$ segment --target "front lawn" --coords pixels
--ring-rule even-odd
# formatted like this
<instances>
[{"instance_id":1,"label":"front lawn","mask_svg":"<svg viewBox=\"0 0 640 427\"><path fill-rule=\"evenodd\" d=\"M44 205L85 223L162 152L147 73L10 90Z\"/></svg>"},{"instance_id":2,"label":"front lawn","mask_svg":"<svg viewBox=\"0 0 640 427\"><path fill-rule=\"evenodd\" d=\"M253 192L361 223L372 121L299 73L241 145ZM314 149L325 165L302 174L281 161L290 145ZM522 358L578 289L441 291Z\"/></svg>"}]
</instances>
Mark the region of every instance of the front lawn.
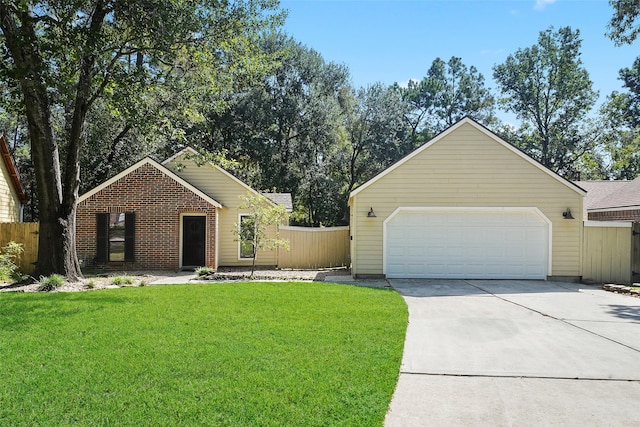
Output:
<instances>
[{"instance_id":1,"label":"front lawn","mask_svg":"<svg viewBox=\"0 0 640 427\"><path fill-rule=\"evenodd\" d=\"M382 425L398 377L408 313L402 298L393 291L320 283L232 283L224 284L154 286L73 293L34 294L0 293L0 425L120 425L301 426L354 425L369 426Z\"/></svg>"}]
</instances>

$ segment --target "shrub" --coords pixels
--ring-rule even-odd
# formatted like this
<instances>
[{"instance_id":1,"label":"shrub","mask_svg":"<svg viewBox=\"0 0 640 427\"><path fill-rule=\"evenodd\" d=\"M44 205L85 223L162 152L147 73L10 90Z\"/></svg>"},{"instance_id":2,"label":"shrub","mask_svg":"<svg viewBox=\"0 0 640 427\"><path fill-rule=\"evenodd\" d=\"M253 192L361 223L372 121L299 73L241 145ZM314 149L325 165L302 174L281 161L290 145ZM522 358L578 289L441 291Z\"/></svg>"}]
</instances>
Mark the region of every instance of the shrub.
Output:
<instances>
[{"instance_id":1,"label":"shrub","mask_svg":"<svg viewBox=\"0 0 640 427\"><path fill-rule=\"evenodd\" d=\"M0 280L5 281L12 279L17 280L21 279L17 263L18 263L22 254L24 251L22 244L11 241L0 249Z\"/></svg>"},{"instance_id":2,"label":"shrub","mask_svg":"<svg viewBox=\"0 0 640 427\"><path fill-rule=\"evenodd\" d=\"M111 282L113 285L120 286L131 284L133 284L133 280L131 277L127 276L116 276L112 278Z\"/></svg>"},{"instance_id":3,"label":"shrub","mask_svg":"<svg viewBox=\"0 0 640 427\"><path fill-rule=\"evenodd\" d=\"M63 284L65 283L65 278L62 276L57 274L53 274L49 276L41 276L38 282L39 284L38 291L45 292L49 292L55 290Z\"/></svg>"},{"instance_id":4,"label":"shrub","mask_svg":"<svg viewBox=\"0 0 640 427\"><path fill-rule=\"evenodd\" d=\"M206 276L215 273L215 270L209 267L200 267L195 270L196 275L199 277Z\"/></svg>"}]
</instances>

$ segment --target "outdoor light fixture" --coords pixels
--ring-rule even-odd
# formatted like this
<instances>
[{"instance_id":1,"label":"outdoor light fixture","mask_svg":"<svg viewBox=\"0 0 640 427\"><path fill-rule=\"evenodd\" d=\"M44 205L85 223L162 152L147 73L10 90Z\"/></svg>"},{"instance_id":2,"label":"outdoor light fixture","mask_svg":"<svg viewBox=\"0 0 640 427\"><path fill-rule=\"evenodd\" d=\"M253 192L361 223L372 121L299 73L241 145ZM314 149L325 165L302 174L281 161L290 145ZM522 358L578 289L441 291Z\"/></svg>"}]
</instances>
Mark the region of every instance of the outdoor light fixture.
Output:
<instances>
[{"instance_id":1,"label":"outdoor light fixture","mask_svg":"<svg viewBox=\"0 0 640 427\"><path fill-rule=\"evenodd\" d=\"M376 216L375 212L374 212L372 207L371 207L369 212L367 213L367 217L371 218L375 218Z\"/></svg>"},{"instance_id":2,"label":"outdoor light fixture","mask_svg":"<svg viewBox=\"0 0 640 427\"><path fill-rule=\"evenodd\" d=\"M572 215L570 208L568 208L563 212L562 216L563 214L564 219L575 219Z\"/></svg>"}]
</instances>

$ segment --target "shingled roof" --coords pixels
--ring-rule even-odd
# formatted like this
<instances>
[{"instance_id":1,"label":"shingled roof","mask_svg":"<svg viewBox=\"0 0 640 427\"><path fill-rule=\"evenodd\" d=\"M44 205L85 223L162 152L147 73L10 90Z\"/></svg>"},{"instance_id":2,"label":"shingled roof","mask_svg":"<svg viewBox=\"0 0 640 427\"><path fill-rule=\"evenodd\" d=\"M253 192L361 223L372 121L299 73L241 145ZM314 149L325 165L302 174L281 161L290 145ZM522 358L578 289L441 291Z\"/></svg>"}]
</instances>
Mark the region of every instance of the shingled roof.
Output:
<instances>
[{"instance_id":1,"label":"shingled roof","mask_svg":"<svg viewBox=\"0 0 640 427\"><path fill-rule=\"evenodd\" d=\"M264 195L277 205L281 205L285 206L287 212L291 213L293 210L292 197L290 193L264 193Z\"/></svg>"},{"instance_id":2,"label":"shingled roof","mask_svg":"<svg viewBox=\"0 0 640 427\"><path fill-rule=\"evenodd\" d=\"M575 183L589 192L585 198L584 205L585 210L597 210L640 206L640 177L630 181L579 181Z\"/></svg>"}]
</instances>

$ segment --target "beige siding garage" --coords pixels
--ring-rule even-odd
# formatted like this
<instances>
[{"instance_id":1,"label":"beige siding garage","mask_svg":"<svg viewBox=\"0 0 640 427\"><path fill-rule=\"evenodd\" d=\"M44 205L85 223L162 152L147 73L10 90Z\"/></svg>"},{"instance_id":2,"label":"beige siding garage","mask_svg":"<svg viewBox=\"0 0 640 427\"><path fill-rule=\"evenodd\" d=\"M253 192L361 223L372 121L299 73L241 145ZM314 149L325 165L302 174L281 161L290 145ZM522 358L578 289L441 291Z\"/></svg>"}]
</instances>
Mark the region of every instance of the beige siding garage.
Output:
<instances>
[{"instance_id":1,"label":"beige siding garage","mask_svg":"<svg viewBox=\"0 0 640 427\"><path fill-rule=\"evenodd\" d=\"M190 152L168 160L164 165L181 177L222 204L223 207L218 210L219 223L217 232L218 266L236 266L251 265L251 259L240 259L238 243L233 232L235 224L239 222L239 206L242 202L240 196L255 191L222 169L208 163L199 166L194 160L195 152ZM277 265L277 251L262 251L257 254L256 265Z\"/></svg>"},{"instance_id":2,"label":"beige siding garage","mask_svg":"<svg viewBox=\"0 0 640 427\"><path fill-rule=\"evenodd\" d=\"M360 276L384 274L384 250L383 223L400 207L451 207L461 208L524 207L538 209L550 222L550 276L581 276L582 221L582 202L584 191L545 168L486 129L470 119L464 119L353 192L350 199L352 247L352 274ZM575 219L564 219L563 212L569 207ZM371 208L377 217L367 217Z\"/></svg>"}]
</instances>

